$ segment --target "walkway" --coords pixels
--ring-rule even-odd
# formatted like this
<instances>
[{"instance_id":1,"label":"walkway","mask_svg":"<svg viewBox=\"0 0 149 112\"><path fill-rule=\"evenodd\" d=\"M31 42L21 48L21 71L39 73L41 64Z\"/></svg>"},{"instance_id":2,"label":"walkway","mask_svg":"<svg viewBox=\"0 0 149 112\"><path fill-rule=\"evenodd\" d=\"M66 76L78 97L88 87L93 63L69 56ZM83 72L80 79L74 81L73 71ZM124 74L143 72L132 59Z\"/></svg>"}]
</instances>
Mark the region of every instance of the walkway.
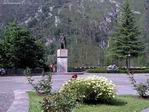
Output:
<instances>
[{"instance_id":1,"label":"walkway","mask_svg":"<svg viewBox=\"0 0 149 112\"><path fill-rule=\"evenodd\" d=\"M12 108L14 104L17 104L17 106L14 106L18 108L19 107L21 107L18 105L22 104L21 101L26 101L24 100L23 100L25 96L24 95L27 93L25 92L32 89L30 85L28 83L25 77L0 77L0 112L8 112L6 111L11 112L28 112L26 111L20 111L20 109L17 111L11 111L13 110ZM21 95L18 93L21 93L19 92L26 93ZM22 110L25 110L26 107L22 107ZM11 106L11 110L9 109ZM27 103L29 102L24 102Z\"/></svg>"}]
</instances>

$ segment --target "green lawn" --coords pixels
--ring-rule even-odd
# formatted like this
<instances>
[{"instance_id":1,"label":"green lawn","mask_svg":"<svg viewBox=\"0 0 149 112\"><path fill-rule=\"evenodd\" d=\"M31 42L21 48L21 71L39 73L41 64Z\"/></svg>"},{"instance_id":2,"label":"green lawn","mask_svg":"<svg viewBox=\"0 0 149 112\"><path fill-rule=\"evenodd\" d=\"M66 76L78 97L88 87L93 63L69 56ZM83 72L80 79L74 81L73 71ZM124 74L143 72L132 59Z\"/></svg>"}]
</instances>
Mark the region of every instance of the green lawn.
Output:
<instances>
[{"instance_id":1,"label":"green lawn","mask_svg":"<svg viewBox=\"0 0 149 112\"><path fill-rule=\"evenodd\" d=\"M77 110L76 108L74 112L139 112L144 109L144 108L149 107L149 100L141 99L134 96L118 96L117 99L118 99L116 103L115 101L115 104L111 105L100 104L94 105L88 105L80 104L82 105L77 108ZM29 92L30 102L30 111L28 112L41 112L40 105L40 103L39 103L42 99L42 97L40 97L34 93L33 92Z\"/></svg>"},{"instance_id":2,"label":"green lawn","mask_svg":"<svg viewBox=\"0 0 149 112\"><path fill-rule=\"evenodd\" d=\"M30 104L28 105L30 105L29 112L41 112L40 100L41 102L43 98L38 96L37 94L33 92L29 92L29 100Z\"/></svg>"}]
</instances>

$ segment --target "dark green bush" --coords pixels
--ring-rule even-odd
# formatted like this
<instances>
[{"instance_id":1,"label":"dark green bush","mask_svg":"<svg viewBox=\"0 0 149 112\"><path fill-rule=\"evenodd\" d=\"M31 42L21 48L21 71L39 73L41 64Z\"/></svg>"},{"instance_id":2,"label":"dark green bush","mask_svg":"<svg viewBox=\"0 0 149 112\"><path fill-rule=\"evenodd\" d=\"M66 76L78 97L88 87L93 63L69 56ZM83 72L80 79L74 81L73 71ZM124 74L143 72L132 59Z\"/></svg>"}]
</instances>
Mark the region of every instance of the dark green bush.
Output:
<instances>
[{"instance_id":1,"label":"dark green bush","mask_svg":"<svg viewBox=\"0 0 149 112\"><path fill-rule=\"evenodd\" d=\"M129 68L130 72L133 73L149 73L149 68L143 68L139 67L141 68ZM124 73L128 72L127 71L126 68L120 68L119 71L126 71Z\"/></svg>"},{"instance_id":2,"label":"dark green bush","mask_svg":"<svg viewBox=\"0 0 149 112\"><path fill-rule=\"evenodd\" d=\"M81 67L73 68L75 67L69 67L68 70L70 72L81 72L85 71L85 68Z\"/></svg>"},{"instance_id":3,"label":"dark green bush","mask_svg":"<svg viewBox=\"0 0 149 112\"><path fill-rule=\"evenodd\" d=\"M136 70L138 69L133 70L132 68L131 72L134 73L149 73L149 69L141 69L143 70L140 69Z\"/></svg>"},{"instance_id":4,"label":"dark green bush","mask_svg":"<svg viewBox=\"0 0 149 112\"><path fill-rule=\"evenodd\" d=\"M95 67L97 68L88 69L87 72L90 73L109 73L106 69L107 68L101 67ZM133 73L149 73L149 68L130 68L130 71ZM120 68L116 71L110 72L111 73L127 73L127 72L126 68Z\"/></svg>"},{"instance_id":5,"label":"dark green bush","mask_svg":"<svg viewBox=\"0 0 149 112\"><path fill-rule=\"evenodd\" d=\"M50 96L43 99L42 104L42 108L43 112L72 112L72 110L76 107L77 101L76 103L76 98L69 95L70 94L62 93L55 93L51 95Z\"/></svg>"},{"instance_id":6,"label":"dark green bush","mask_svg":"<svg viewBox=\"0 0 149 112\"><path fill-rule=\"evenodd\" d=\"M140 84L136 84L136 87L135 88L140 96L143 97L149 96L147 95L149 88L149 86L147 84L141 83Z\"/></svg>"},{"instance_id":7,"label":"dark green bush","mask_svg":"<svg viewBox=\"0 0 149 112\"><path fill-rule=\"evenodd\" d=\"M95 67L97 68L89 69L86 71L89 73L107 73L107 72L106 68L102 67Z\"/></svg>"}]
</instances>

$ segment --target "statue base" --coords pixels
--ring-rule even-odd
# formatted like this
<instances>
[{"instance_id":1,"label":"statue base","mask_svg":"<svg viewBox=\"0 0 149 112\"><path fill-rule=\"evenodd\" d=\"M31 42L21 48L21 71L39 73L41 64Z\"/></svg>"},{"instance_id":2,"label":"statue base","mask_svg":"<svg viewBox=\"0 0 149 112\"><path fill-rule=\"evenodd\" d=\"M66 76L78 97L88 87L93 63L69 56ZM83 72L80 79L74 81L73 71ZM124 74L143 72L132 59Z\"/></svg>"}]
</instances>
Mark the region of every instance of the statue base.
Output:
<instances>
[{"instance_id":1,"label":"statue base","mask_svg":"<svg viewBox=\"0 0 149 112\"><path fill-rule=\"evenodd\" d=\"M63 73L67 73L68 71L68 49L58 49L57 52L57 72Z\"/></svg>"}]
</instances>

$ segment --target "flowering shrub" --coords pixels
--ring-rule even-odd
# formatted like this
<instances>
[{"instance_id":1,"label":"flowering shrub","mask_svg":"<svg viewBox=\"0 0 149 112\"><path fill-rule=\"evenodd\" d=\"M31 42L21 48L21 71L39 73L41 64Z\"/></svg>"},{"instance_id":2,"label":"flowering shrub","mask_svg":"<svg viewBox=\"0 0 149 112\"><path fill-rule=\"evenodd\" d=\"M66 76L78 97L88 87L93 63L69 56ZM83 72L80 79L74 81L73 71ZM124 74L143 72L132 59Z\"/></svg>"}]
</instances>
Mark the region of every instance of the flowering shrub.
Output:
<instances>
[{"instance_id":1,"label":"flowering shrub","mask_svg":"<svg viewBox=\"0 0 149 112\"><path fill-rule=\"evenodd\" d=\"M70 96L69 94L65 93L58 93L60 92L52 94L51 95L43 99L42 103L42 107L41 105L43 111L41 112L72 112L75 107L76 107L77 103L75 98Z\"/></svg>"},{"instance_id":2,"label":"flowering shrub","mask_svg":"<svg viewBox=\"0 0 149 112\"><path fill-rule=\"evenodd\" d=\"M82 101L106 101L110 99L113 99L115 96L115 85L112 83L113 82L103 77L93 76L87 76L89 77L82 78L78 78L75 80L70 80L64 84L60 90L60 92L68 93L73 96L77 97L77 100Z\"/></svg>"}]
</instances>

